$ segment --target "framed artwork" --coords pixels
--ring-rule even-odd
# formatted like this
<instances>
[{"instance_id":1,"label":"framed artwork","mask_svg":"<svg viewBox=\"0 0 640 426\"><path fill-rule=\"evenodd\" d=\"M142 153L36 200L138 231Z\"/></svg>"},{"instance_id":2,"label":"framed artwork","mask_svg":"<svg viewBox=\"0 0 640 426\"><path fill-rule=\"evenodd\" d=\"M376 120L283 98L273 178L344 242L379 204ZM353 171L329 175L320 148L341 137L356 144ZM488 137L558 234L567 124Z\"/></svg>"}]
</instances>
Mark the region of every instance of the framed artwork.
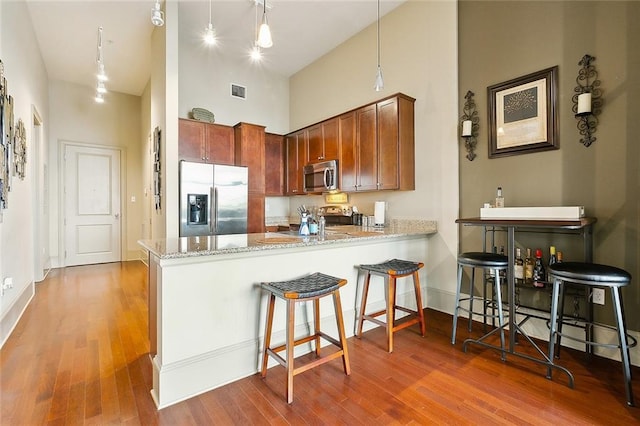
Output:
<instances>
[{"instance_id":1,"label":"framed artwork","mask_svg":"<svg viewBox=\"0 0 640 426\"><path fill-rule=\"evenodd\" d=\"M162 133L159 127L155 127L153 134L153 158L154 160L152 174L153 172L153 182L154 204L156 210L161 210L161 133Z\"/></svg>"},{"instance_id":2,"label":"framed artwork","mask_svg":"<svg viewBox=\"0 0 640 426\"><path fill-rule=\"evenodd\" d=\"M489 119L489 158L495 158L527 153L558 149L559 145L557 123L558 67L556 66L488 87Z\"/></svg>"}]
</instances>

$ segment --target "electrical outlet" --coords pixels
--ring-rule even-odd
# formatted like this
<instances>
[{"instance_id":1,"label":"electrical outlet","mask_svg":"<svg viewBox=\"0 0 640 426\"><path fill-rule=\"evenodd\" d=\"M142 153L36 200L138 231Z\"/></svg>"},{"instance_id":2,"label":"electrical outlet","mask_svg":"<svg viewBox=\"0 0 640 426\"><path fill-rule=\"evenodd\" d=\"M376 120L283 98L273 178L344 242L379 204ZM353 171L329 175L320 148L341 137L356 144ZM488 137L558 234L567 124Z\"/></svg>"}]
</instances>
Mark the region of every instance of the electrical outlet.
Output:
<instances>
[{"instance_id":1,"label":"electrical outlet","mask_svg":"<svg viewBox=\"0 0 640 426\"><path fill-rule=\"evenodd\" d=\"M596 304L603 305L605 305L605 290L601 288L594 288L592 291L592 302Z\"/></svg>"}]
</instances>

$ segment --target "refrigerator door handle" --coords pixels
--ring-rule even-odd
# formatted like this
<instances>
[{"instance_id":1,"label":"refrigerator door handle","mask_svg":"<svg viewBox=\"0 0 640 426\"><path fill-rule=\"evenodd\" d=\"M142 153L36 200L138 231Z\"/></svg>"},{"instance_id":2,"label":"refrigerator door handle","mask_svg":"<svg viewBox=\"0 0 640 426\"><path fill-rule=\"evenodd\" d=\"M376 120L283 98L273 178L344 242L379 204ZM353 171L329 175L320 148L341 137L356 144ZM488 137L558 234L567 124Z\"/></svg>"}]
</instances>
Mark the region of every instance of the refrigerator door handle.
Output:
<instances>
[{"instance_id":1,"label":"refrigerator door handle","mask_svg":"<svg viewBox=\"0 0 640 426\"><path fill-rule=\"evenodd\" d=\"M211 187L212 199L212 208L211 212L212 222L212 233L217 234L218 232L218 191L216 187Z\"/></svg>"},{"instance_id":2,"label":"refrigerator door handle","mask_svg":"<svg viewBox=\"0 0 640 426\"><path fill-rule=\"evenodd\" d=\"M214 227L215 203L214 198L215 194L214 187L212 186L210 187L209 202L209 228L210 234L214 234Z\"/></svg>"}]
</instances>

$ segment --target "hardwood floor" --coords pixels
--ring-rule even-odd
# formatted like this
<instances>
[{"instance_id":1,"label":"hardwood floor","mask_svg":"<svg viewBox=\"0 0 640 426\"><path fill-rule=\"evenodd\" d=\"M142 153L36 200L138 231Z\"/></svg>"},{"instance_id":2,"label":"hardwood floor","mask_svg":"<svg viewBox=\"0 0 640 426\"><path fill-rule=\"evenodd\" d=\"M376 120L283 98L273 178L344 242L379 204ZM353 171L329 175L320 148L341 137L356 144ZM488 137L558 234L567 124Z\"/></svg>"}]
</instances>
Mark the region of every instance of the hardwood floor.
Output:
<instances>
[{"instance_id":1,"label":"hardwood floor","mask_svg":"<svg viewBox=\"0 0 640 426\"><path fill-rule=\"evenodd\" d=\"M568 389L566 377L556 372L553 381L545 379L545 368L514 356L502 363L497 352L472 346L465 355L460 342L469 335L463 323L458 331L458 345L450 345L451 315L426 309L427 335L421 338L414 327L396 333L393 355L386 352L384 332L378 329L365 333L362 339L348 339L352 374L345 377L339 360L310 370L294 378L294 404L285 404L285 370L278 366L270 369L265 380L257 374L159 411L151 400L151 364L148 356L146 268L140 261L68 268L53 271L43 283L37 285L36 296L0 353L0 425L122 424L129 425L292 424L629 424L640 422L640 409L626 406L620 363L595 357L588 362L583 353L564 349L561 363L575 374L576 389ZM472 335L478 336L482 328L477 325ZM635 386L636 398L640 399L640 386Z\"/></svg>"}]
</instances>

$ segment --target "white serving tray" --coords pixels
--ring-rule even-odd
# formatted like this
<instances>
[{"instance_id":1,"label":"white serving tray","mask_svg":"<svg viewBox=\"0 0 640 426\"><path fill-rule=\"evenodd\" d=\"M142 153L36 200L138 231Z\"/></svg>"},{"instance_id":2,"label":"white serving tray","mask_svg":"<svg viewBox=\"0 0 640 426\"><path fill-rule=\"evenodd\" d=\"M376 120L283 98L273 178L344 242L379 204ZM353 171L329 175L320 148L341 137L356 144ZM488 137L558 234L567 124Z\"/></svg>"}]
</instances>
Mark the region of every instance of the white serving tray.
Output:
<instances>
[{"instance_id":1,"label":"white serving tray","mask_svg":"<svg viewBox=\"0 0 640 426\"><path fill-rule=\"evenodd\" d=\"M557 207L515 207L493 208L480 208L480 215L481 219L516 219L539 220L576 220L585 216L584 210L584 206L561 206Z\"/></svg>"}]
</instances>

